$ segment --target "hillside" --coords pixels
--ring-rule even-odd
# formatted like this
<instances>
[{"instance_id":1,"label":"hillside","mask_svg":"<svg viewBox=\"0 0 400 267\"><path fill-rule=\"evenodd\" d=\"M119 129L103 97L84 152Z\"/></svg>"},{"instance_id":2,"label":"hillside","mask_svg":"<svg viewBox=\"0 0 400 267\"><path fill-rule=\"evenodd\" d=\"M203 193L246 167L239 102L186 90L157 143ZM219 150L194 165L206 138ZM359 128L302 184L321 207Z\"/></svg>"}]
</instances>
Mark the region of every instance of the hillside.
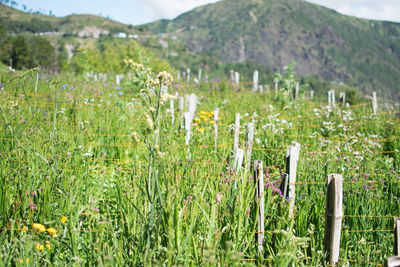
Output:
<instances>
[{"instance_id":1,"label":"hillside","mask_svg":"<svg viewBox=\"0 0 400 267\"><path fill-rule=\"evenodd\" d=\"M248 60L258 64L266 65L274 69L280 69L295 59L296 63L296 71L302 76L311 76L316 75L328 81L344 82L356 86L365 91L380 90L387 96L400 98L400 24L396 23L368 20L342 15L332 10L300 0L226 0L197 8L180 16L173 20L162 20L142 26L146 29L155 33L167 33L169 37L176 36L186 44L190 50L199 54L209 54L218 55L223 62L243 62Z\"/></svg>"},{"instance_id":2,"label":"hillside","mask_svg":"<svg viewBox=\"0 0 400 267\"><path fill-rule=\"evenodd\" d=\"M132 25L127 25L98 16L87 14L77 15L75 14L64 17L56 17L39 14L34 14L26 13L2 4L0 4L0 23L4 23L10 33L16 33L29 32L33 33L48 32L55 32L61 35L78 35L81 37L97 37L101 34L106 34L122 32L127 33L133 33L134 29Z\"/></svg>"}]
</instances>

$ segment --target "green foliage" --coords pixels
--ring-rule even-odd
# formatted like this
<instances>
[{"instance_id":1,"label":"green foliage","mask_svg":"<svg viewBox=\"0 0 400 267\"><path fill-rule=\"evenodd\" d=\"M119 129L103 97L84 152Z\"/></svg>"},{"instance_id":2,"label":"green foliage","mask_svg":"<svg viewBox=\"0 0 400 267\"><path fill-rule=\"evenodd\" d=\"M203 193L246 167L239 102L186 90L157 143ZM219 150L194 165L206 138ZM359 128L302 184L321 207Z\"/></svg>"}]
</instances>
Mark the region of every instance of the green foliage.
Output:
<instances>
[{"instance_id":1,"label":"green foliage","mask_svg":"<svg viewBox=\"0 0 400 267\"><path fill-rule=\"evenodd\" d=\"M10 36L2 42L0 44L1 49L0 56L1 61L9 66L11 64L13 68L18 69L25 69L29 68L40 67L47 70L54 69L54 54L55 52L53 47L48 40L42 37L36 36L30 36L29 35L27 39L24 35L19 35L15 36Z\"/></svg>"},{"instance_id":2,"label":"green foliage","mask_svg":"<svg viewBox=\"0 0 400 267\"><path fill-rule=\"evenodd\" d=\"M164 70L171 71L172 69L167 61L155 57L145 49L139 45L135 40L124 40L103 38L98 41L96 48L92 49L86 48L79 48L71 61L70 66L71 70L80 73L91 71L106 73L121 73L125 71L124 59L131 59L139 63L144 64L149 67L155 72L158 72Z\"/></svg>"}]
</instances>

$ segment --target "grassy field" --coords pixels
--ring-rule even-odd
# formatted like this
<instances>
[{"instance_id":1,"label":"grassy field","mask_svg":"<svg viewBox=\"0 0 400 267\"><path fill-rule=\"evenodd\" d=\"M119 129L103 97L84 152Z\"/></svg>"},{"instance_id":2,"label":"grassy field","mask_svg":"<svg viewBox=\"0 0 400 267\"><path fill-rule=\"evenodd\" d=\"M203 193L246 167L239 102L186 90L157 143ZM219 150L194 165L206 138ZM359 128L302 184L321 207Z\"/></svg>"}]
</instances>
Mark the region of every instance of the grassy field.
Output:
<instances>
[{"instance_id":1,"label":"grassy field","mask_svg":"<svg viewBox=\"0 0 400 267\"><path fill-rule=\"evenodd\" d=\"M294 263L307 266L322 266L326 265L323 247L327 174L340 173L344 178L344 214L339 265L363 266L367 264L382 264L393 252L393 216L400 216L399 196L400 133L398 113L380 109L377 116L373 117L369 102L345 109L339 105L329 113L325 103L309 100L302 91L299 100L290 100L281 93L275 100L272 92L261 94L244 89L239 92L226 82L212 82L199 86L174 83L168 88L171 95L178 91L180 97L194 92L199 98L189 146L184 145L186 132L182 125L182 113L176 110L179 101L175 100L174 124L172 122L169 101L174 97L161 94L160 83L168 83L168 74L149 76L140 66L136 66L134 80L124 79L120 87L111 82L96 82L92 79L65 75L42 77L36 82L34 71L13 75L1 73L0 105L1 109L0 160L0 265L110 266L121 265L185 265L226 266L263 264L268 266L288 266ZM239 174L231 169L233 145L233 126L236 112L241 114L240 147L245 147L246 123L255 122L254 145L250 161L262 160L265 167L265 234L264 255L258 257L254 236L256 231L253 174L247 157ZM301 144L297 175L296 196L294 222L287 214L288 201L281 197L278 190L281 174L284 170L286 148L293 140ZM214 145L214 123L218 124L218 139L216 152ZM220 109L220 120L215 123L212 111Z\"/></svg>"}]
</instances>

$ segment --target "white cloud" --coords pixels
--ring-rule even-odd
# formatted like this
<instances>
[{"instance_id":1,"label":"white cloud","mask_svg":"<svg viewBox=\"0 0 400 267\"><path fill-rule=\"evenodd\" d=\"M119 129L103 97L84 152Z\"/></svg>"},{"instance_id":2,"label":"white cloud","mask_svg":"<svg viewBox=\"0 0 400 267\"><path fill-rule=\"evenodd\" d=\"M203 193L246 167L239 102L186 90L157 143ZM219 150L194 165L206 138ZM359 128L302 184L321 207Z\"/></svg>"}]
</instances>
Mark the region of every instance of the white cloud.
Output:
<instances>
[{"instance_id":1,"label":"white cloud","mask_svg":"<svg viewBox=\"0 0 400 267\"><path fill-rule=\"evenodd\" d=\"M158 18L172 19L179 15L196 7L210 3L218 2L220 0L161 0L148 0L142 4L145 12L148 12L151 17L150 19L160 19Z\"/></svg>"},{"instance_id":2,"label":"white cloud","mask_svg":"<svg viewBox=\"0 0 400 267\"><path fill-rule=\"evenodd\" d=\"M343 14L350 15L362 18L400 22L400 0L308 0L306 1L314 3L334 9Z\"/></svg>"}]
</instances>

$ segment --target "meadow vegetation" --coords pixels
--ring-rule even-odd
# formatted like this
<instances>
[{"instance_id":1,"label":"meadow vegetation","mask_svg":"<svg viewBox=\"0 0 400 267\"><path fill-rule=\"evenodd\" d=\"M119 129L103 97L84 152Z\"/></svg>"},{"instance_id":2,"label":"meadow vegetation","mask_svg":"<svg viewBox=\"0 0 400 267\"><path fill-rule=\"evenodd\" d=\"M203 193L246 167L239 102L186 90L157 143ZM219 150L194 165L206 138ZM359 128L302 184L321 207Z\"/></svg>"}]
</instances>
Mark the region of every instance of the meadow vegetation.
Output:
<instances>
[{"instance_id":1,"label":"meadow vegetation","mask_svg":"<svg viewBox=\"0 0 400 267\"><path fill-rule=\"evenodd\" d=\"M120 54L135 59L108 63L111 69L116 63L133 76L129 80L127 74L118 87L110 74L107 81L90 79L84 72L90 70L103 71L92 58L107 60L108 43L100 56L96 51L80 50L72 64L91 64L79 74L41 75L37 81L38 68L14 73L0 72L0 265L105 265L180 265L229 266L263 264L270 266L322 266L326 264L323 249L326 179L329 173L341 173L344 178L344 215L339 265L363 266L369 263L382 263L393 251L393 216L400 215L399 183L400 149L398 110L380 108L378 116L372 116L370 104L363 102L348 108L337 104L336 108L328 110L325 98L310 100L307 88L301 88L299 99L293 99L286 80L296 77L281 75L279 94L275 97L274 92L254 93L242 82L240 91L225 79L204 81L199 85L174 82L171 75L163 70L169 66L156 63L150 69L151 61L140 61L140 55ZM297 176L295 214L291 221L287 213L288 201L281 197L279 189L280 177L285 168L286 147L293 141L300 143L301 147ZM254 237L256 230L253 175L251 164L254 160L262 160L265 167L265 241L263 255L258 255ZM246 157L242 168L238 173L232 169L233 127L236 112L241 114L240 147L244 148L247 123L255 122L255 135L251 159ZM175 92L180 96L195 93L199 99L189 145L185 145L185 132L182 112L178 112ZM214 126L218 124L218 143L214 147ZM220 108L220 118L214 119L214 108ZM169 101L175 101L175 110L171 110Z\"/></svg>"}]
</instances>

